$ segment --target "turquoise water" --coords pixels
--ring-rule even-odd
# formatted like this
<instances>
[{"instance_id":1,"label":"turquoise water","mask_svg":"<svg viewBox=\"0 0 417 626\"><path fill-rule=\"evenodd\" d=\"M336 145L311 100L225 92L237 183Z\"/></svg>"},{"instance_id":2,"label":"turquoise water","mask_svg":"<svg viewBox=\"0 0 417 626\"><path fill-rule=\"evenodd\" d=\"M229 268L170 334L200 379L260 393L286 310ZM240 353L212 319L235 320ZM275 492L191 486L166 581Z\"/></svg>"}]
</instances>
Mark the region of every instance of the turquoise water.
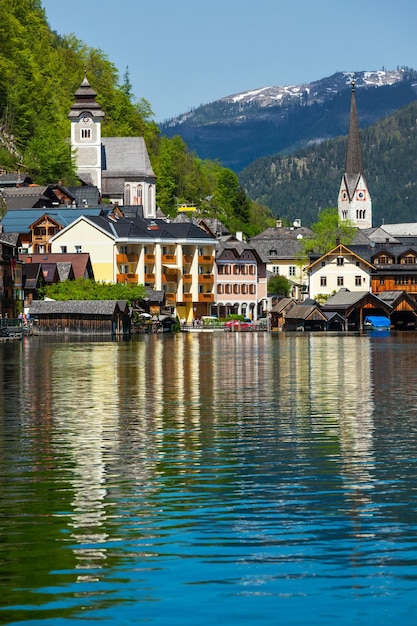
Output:
<instances>
[{"instance_id":1,"label":"turquoise water","mask_svg":"<svg viewBox=\"0 0 417 626\"><path fill-rule=\"evenodd\" d=\"M145 335L128 342L54 340L34 337L0 346L0 624L63 625L79 622L184 626L267 624L390 624L394 618L403 626L417 624L417 493L416 334L375 335L190 333L177 336Z\"/></svg>"}]
</instances>

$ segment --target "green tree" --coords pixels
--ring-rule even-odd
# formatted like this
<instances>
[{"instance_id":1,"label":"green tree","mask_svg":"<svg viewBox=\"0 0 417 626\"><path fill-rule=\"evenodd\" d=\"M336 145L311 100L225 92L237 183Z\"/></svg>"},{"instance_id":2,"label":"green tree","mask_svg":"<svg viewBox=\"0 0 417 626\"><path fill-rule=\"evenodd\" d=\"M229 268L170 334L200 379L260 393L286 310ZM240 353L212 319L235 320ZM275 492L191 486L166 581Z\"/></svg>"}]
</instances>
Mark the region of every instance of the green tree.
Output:
<instances>
[{"instance_id":1,"label":"green tree","mask_svg":"<svg viewBox=\"0 0 417 626\"><path fill-rule=\"evenodd\" d=\"M312 238L307 238L302 241L302 253L308 256L311 251L321 254L326 253L337 245L338 242L348 246L352 241L356 232L356 228L351 221L340 221L337 208L327 208L320 212L318 221L310 227L313 232Z\"/></svg>"},{"instance_id":2,"label":"green tree","mask_svg":"<svg viewBox=\"0 0 417 626\"><path fill-rule=\"evenodd\" d=\"M67 280L61 283L47 285L44 289L44 295L55 300L125 300L130 304L145 297L146 293L144 285L127 285L120 283L115 284L102 282L81 278L76 280Z\"/></svg>"},{"instance_id":3,"label":"green tree","mask_svg":"<svg viewBox=\"0 0 417 626\"><path fill-rule=\"evenodd\" d=\"M291 285L290 281L284 276L277 274L268 279L267 288L268 294L281 295L286 297L290 294Z\"/></svg>"}]
</instances>

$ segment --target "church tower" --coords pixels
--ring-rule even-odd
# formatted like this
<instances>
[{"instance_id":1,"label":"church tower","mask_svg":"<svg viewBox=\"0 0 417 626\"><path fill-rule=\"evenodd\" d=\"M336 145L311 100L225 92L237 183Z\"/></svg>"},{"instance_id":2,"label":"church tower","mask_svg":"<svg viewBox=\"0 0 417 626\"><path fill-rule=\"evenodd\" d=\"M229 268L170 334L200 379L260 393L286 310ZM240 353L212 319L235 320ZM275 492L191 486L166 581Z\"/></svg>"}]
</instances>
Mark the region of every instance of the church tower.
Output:
<instances>
[{"instance_id":1,"label":"church tower","mask_svg":"<svg viewBox=\"0 0 417 626\"><path fill-rule=\"evenodd\" d=\"M345 168L340 187L338 199L338 206L339 220L344 221L349 220L356 226L362 229L372 227L372 203L364 173L360 140L358 119L356 106L355 89L355 84L352 80L352 90L350 114L348 138L346 155Z\"/></svg>"},{"instance_id":2,"label":"church tower","mask_svg":"<svg viewBox=\"0 0 417 626\"><path fill-rule=\"evenodd\" d=\"M97 186L101 193L102 184L101 141L101 121L105 115L96 101L96 93L91 87L86 76L75 94L75 101L71 108L68 116L71 122L71 147L75 154L76 166L78 176L83 182Z\"/></svg>"}]
</instances>

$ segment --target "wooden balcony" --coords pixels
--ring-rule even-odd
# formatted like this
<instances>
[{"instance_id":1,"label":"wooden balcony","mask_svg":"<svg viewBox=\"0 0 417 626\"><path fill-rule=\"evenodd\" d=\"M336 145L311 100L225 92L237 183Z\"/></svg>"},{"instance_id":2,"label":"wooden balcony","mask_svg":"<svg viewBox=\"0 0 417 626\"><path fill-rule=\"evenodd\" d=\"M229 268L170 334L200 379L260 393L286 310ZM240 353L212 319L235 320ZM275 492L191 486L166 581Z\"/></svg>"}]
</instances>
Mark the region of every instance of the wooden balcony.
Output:
<instances>
[{"instance_id":1,"label":"wooden balcony","mask_svg":"<svg viewBox=\"0 0 417 626\"><path fill-rule=\"evenodd\" d=\"M178 277L177 273L171 272L167 272L162 274L162 282L165 283L177 283L178 281Z\"/></svg>"},{"instance_id":2,"label":"wooden balcony","mask_svg":"<svg viewBox=\"0 0 417 626\"><path fill-rule=\"evenodd\" d=\"M138 284L138 274L128 273L126 274L118 274L116 275L116 279L117 283L134 284Z\"/></svg>"},{"instance_id":3,"label":"wooden balcony","mask_svg":"<svg viewBox=\"0 0 417 626\"><path fill-rule=\"evenodd\" d=\"M162 255L162 263L165 264L176 264L177 260L177 258L175 254L166 254Z\"/></svg>"},{"instance_id":4,"label":"wooden balcony","mask_svg":"<svg viewBox=\"0 0 417 626\"><path fill-rule=\"evenodd\" d=\"M145 253L144 258L145 263L154 263L155 261L155 255L153 254L146 254Z\"/></svg>"},{"instance_id":5,"label":"wooden balcony","mask_svg":"<svg viewBox=\"0 0 417 626\"><path fill-rule=\"evenodd\" d=\"M187 284L191 284L192 282L192 274L183 274L183 283Z\"/></svg>"},{"instance_id":6,"label":"wooden balcony","mask_svg":"<svg viewBox=\"0 0 417 626\"><path fill-rule=\"evenodd\" d=\"M183 293L182 301L185 302L192 302L193 300L192 293Z\"/></svg>"},{"instance_id":7,"label":"wooden balcony","mask_svg":"<svg viewBox=\"0 0 417 626\"><path fill-rule=\"evenodd\" d=\"M176 293L170 292L166 292L165 295L166 302L167 302L171 303L176 302L177 298Z\"/></svg>"},{"instance_id":8,"label":"wooden balcony","mask_svg":"<svg viewBox=\"0 0 417 626\"><path fill-rule=\"evenodd\" d=\"M192 255L184 254L183 257L183 262L185 265L190 264L192 263L192 259L193 259Z\"/></svg>"},{"instance_id":9,"label":"wooden balcony","mask_svg":"<svg viewBox=\"0 0 417 626\"><path fill-rule=\"evenodd\" d=\"M211 255L199 255L198 258L198 263L203 264L212 264L214 261L214 257Z\"/></svg>"},{"instance_id":10,"label":"wooden balcony","mask_svg":"<svg viewBox=\"0 0 417 626\"><path fill-rule=\"evenodd\" d=\"M138 254L134 253L131 253L127 254L117 254L116 256L116 260L117 264L137 263L139 259L139 258Z\"/></svg>"},{"instance_id":11,"label":"wooden balcony","mask_svg":"<svg viewBox=\"0 0 417 626\"><path fill-rule=\"evenodd\" d=\"M198 283L201 284L213 284L214 278L213 274L199 274L198 277Z\"/></svg>"},{"instance_id":12,"label":"wooden balcony","mask_svg":"<svg viewBox=\"0 0 417 626\"><path fill-rule=\"evenodd\" d=\"M214 294L212 293L202 293L198 294L198 302L214 302Z\"/></svg>"},{"instance_id":13,"label":"wooden balcony","mask_svg":"<svg viewBox=\"0 0 417 626\"><path fill-rule=\"evenodd\" d=\"M144 277L144 281L147 283L155 283L155 274L145 274Z\"/></svg>"}]
</instances>

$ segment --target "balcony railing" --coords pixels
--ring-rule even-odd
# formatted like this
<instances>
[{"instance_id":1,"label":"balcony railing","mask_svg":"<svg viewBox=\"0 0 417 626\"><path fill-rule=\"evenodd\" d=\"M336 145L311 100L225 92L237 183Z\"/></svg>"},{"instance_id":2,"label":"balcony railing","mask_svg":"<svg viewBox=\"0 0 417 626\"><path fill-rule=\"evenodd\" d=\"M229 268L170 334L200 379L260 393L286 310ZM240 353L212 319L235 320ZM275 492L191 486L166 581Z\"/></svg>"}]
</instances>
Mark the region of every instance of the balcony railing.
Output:
<instances>
[{"instance_id":1,"label":"balcony railing","mask_svg":"<svg viewBox=\"0 0 417 626\"><path fill-rule=\"evenodd\" d=\"M214 257L211 255L199 255L198 260L199 263L202 264L210 264L214 262Z\"/></svg>"},{"instance_id":2,"label":"balcony railing","mask_svg":"<svg viewBox=\"0 0 417 626\"><path fill-rule=\"evenodd\" d=\"M153 254L145 254L144 257L145 263L154 263L155 261L155 255Z\"/></svg>"},{"instance_id":3,"label":"balcony railing","mask_svg":"<svg viewBox=\"0 0 417 626\"><path fill-rule=\"evenodd\" d=\"M138 284L138 274L129 273L126 273L122 274L117 274L116 277L117 283L134 284Z\"/></svg>"},{"instance_id":4,"label":"balcony railing","mask_svg":"<svg viewBox=\"0 0 417 626\"><path fill-rule=\"evenodd\" d=\"M177 298L176 293L171 292L167 292L166 291L165 296L166 301L172 303L172 302L176 302Z\"/></svg>"},{"instance_id":5,"label":"balcony railing","mask_svg":"<svg viewBox=\"0 0 417 626\"><path fill-rule=\"evenodd\" d=\"M183 257L183 263L186 264L191 264L192 262L192 255L184 254Z\"/></svg>"},{"instance_id":6,"label":"balcony railing","mask_svg":"<svg viewBox=\"0 0 417 626\"><path fill-rule=\"evenodd\" d=\"M192 302L193 300L192 293L183 293L182 301L185 302Z\"/></svg>"},{"instance_id":7,"label":"balcony railing","mask_svg":"<svg viewBox=\"0 0 417 626\"><path fill-rule=\"evenodd\" d=\"M191 284L192 282L192 274L183 274L183 282L187 284Z\"/></svg>"},{"instance_id":8,"label":"balcony railing","mask_svg":"<svg viewBox=\"0 0 417 626\"><path fill-rule=\"evenodd\" d=\"M201 284L212 284L214 280L214 276L211 274L199 274L198 277L198 283Z\"/></svg>"},{"instance_id":9,"label":"balcony railing","mask_svg":"<svg viewBox=\"0 0 417 626\"><path fill-rule=\"evenodd\" d=\"M116 257L116 262L119 264L133 263L137 263L139 258L137 253L130 253L128 254L117 254Z\"/></svg>"},{"instance_id":10,"label":"balcony railing","mask_svg":"<svg viewBox=\"0 0 417 626\"><path fill-rule=\"evenodd\" d=\"M162 276L162 282L165 283L177 283L178 279L178 275L175 273L169 272L171 273L163 273Z\"/></svg>"},{"instance_id":11,"label":"balcony railing","mask_svg":"<svg viewBox=\"0 0 417 626\"><path fill-rule=\"evenodd\" d=\"M214 294L210 293L201 293L199 294L198 295L198 301L201 302L214 302Z\"/></svg>"},{"instance_id":12,"label":"balcony railing","mask_svg":"<svg viewBox=\"0 0 417 626\"><path fill-rule=\"evenodd\" d=\"M162 255L162 263L167 264L176 264L177 260L177 258L175 254L166 254Z\"/></svg>"},{"instance_id":13,"label":"balcony railing","mask_svg":"<svg viewBox=\"0 0 417 626\"><path fill-rule=\"evenodd\" d=\"M151 273L152 274L146 274L144 275L144 279L146 283L155 283L155 274Z\"/></svg>"}]
</instances>

